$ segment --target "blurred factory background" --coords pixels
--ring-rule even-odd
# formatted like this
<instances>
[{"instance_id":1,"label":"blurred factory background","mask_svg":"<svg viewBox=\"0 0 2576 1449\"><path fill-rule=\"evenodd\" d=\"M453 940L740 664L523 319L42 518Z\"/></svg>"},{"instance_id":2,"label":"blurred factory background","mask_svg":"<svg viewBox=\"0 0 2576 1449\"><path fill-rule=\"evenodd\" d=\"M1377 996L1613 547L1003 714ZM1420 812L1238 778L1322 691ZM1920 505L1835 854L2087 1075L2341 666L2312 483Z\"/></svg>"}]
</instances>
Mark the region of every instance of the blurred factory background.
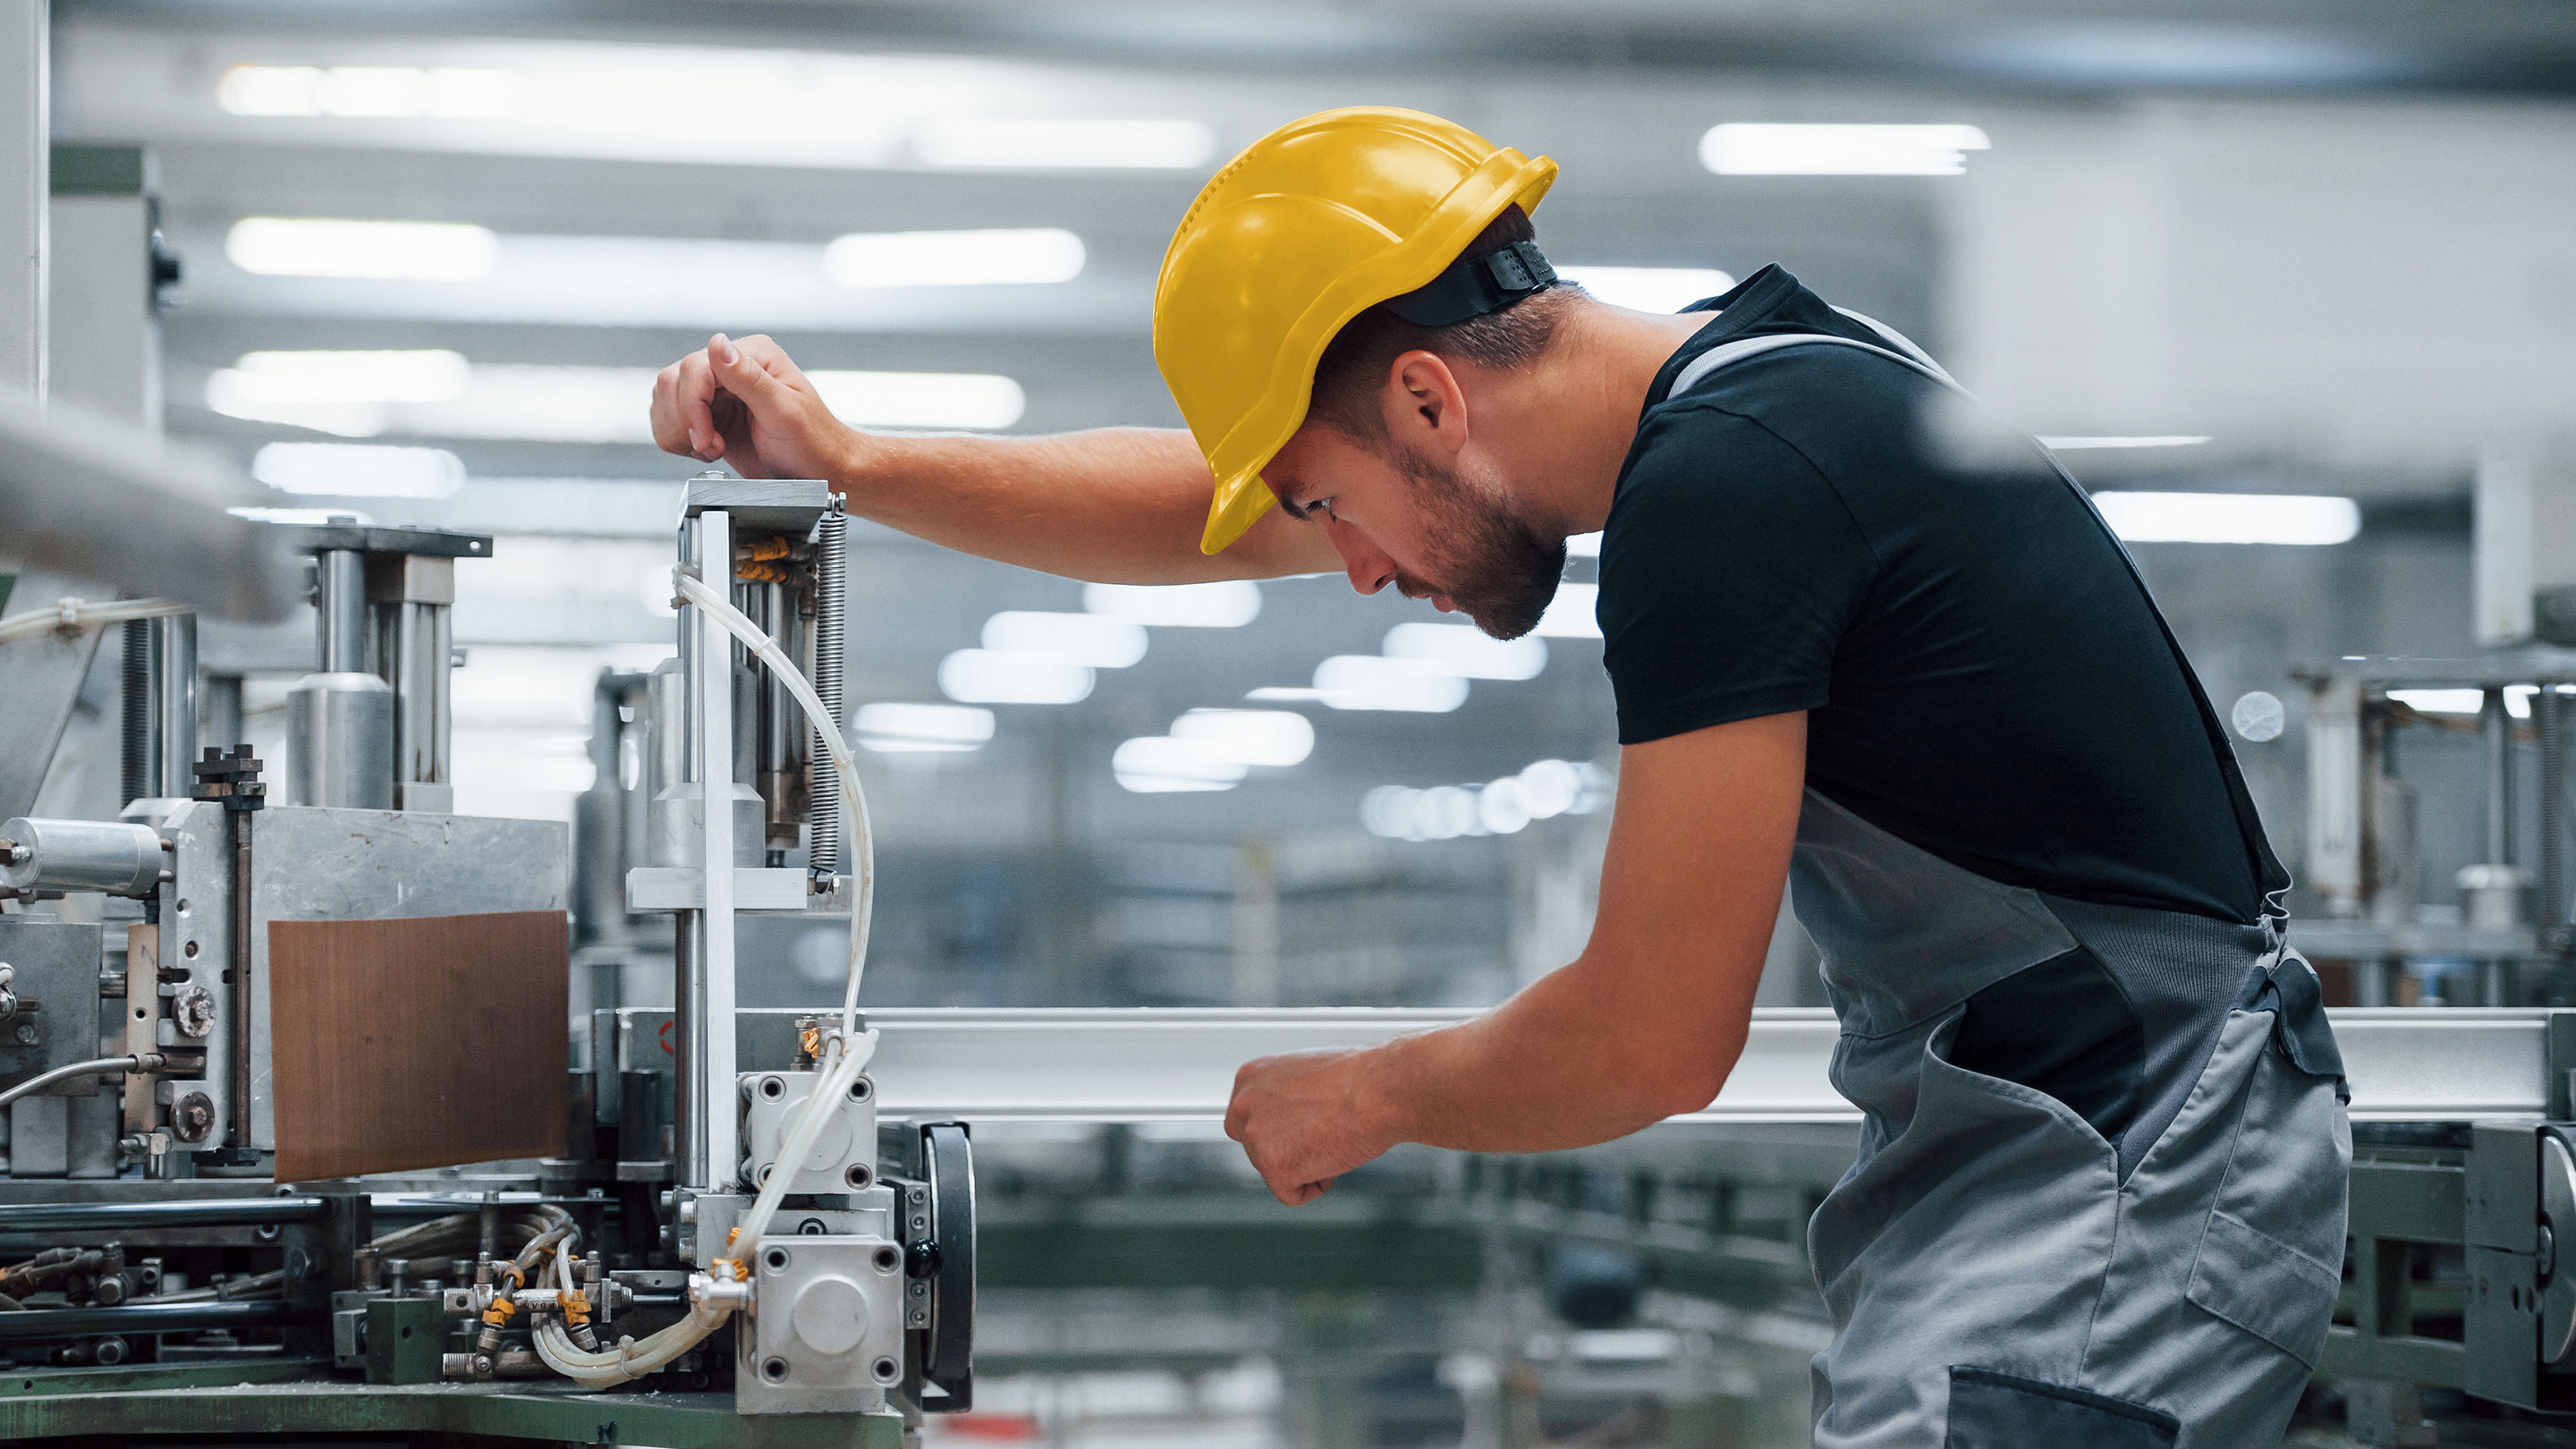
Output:
<instances>
[{"instance_id":1,"label":"blurred factory background","mask_svg":"<svg viewBox=\"0 0 2576 1449\"><path fill-rule=\"evenodd\" d=\"M457 566L456 810L606 822L637 775L614 686L672 652L667 570L683 461L650 448L644 406L653 371L719 331L777 336L855 423L1022 433L1179 421L1149 354L1150 289L1169 229L1213 169L1275 124L1332 105L1394 102L1442 113L1564 167L1538 222L1550 255L1609 301L1670 309L1772 263L1916 338L1984 397L2059 447L2129 542L2236 740L2304 916L2349 913L2313 888L2308 687L2293 675L2352 655L2462 657L2576 628L2549 608L2576 520L2550 511L2576 427L2576 18L2557 4L1941 3L1116 3L174 3L56 0L56 193L151 194L177 271L137 396L175 438L220 451L273 489L275 513L492 533L492 557ZM1396 597L1358 599L1338 575L1177 591L1091 587L958 556L867 524L854 527L848 673L884 882L868 993L875 1005L1477 1005L1574 955L1587 934L1615 749L1583 556L1539 637L1504 647ZM1709 1191L1737 1272L1679 1285L1630 1249L1409 1251L1374 1218L1331 1219L1310 1248L1198 1230L1215 1286L1182 1267L1051 1287L1042 1262L988 1297L989 1416L945 1431L1079 1443L1802 1443L1805 1356L1823 1341L1794 1226L1840 1166L1824 1142L1673 1140L1674 1162L1763 1153L1770 1185ZM996 1221L1107 1192L1132 1207L1251 1191L1238 1159L1206 1134L1024 1129L987 1157ZM2372 907L2399 926L2462 921L2459 868L2489 860L2475 689L2410 695L2403 769L2416 795L2412 899ZM268 630L204 625L209 704L273 752L287 684L312 667L309 618ZM668 990L668 926L596 911L579 924L589 1002L647 1004ZM116 813L114 643L40 803L50 816ZM1398 1155L1380 1187L1499 1191L1567 1221L1639 1211L1620 1172L1460 1188L1460 1162ZM745 1006L838 998L839 927L762 936L742 959ZM2457 999L2474 961L2415 955L2378 986L2388 1000ZM1810 948L1784 923L1763 1003L1819 1005ZM57 402L134 391L134 372L96 382L57 372Z\"/></svg>"}]
</instances>

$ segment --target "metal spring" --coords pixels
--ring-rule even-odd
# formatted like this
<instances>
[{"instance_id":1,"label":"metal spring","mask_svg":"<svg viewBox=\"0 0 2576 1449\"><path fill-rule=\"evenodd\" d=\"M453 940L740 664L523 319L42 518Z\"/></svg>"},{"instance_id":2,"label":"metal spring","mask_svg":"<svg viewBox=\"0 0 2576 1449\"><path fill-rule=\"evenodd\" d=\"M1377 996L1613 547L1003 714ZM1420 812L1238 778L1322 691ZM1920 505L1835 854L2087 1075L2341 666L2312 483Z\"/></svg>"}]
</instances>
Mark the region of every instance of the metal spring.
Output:
<instances>
[{"instance_id":1,"label":"metal spring","mask_svg":"<svg viewBox=\"0 0 2576 1449\"><path fill-rule=\"evenodd\" d=\"M156 794L150 776L154 761L152 737L154 718L150 640L152 625L148 620L130 620L123 625L121 745L121 805Z\"/></svg>"},{"instance_id":2,"label":"metal spring","mask_svg":"<svg viewBox=\"0 0 2576 1449\"><path fill-rule=\"evenodd\" d=\"M814 690L836 723L843 718L847 519L835 495L830 509L819 519L814 564L815 590L814 650L812 680ZM810 783L809 869L818 877L840 873L843 857L843 804L832 756L817 730L809 753Z\"/></svg>"}]
</instances>

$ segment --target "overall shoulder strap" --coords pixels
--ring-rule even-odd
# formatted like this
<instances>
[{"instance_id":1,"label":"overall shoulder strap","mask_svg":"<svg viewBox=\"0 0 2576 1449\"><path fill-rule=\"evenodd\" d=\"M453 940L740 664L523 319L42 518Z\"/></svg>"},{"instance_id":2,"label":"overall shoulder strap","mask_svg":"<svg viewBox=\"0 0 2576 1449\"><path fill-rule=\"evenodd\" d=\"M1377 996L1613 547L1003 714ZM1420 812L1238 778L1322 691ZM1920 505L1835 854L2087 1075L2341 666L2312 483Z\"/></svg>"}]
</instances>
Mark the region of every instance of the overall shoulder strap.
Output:
<instances>
[{"instance_id":1,"label":"overall shoulder strap","mask_svg":"<svg viewBox=\"0 0 2576 1449\"><path fill-rule=\"evenodd\" d=\"M1787 347L1822 344L1849 347L1892 360L1964 394L1965 389L1915 344L1893 329L1859 313L1837 307L1837 311L1871 329L1890 345L1883 346L1828 333L1777 334L1747 338L1714 347L1689 362L1676 376L1667 396L1678 395L1725 367L1742 360Z\"/></svg>"}]
</instances>

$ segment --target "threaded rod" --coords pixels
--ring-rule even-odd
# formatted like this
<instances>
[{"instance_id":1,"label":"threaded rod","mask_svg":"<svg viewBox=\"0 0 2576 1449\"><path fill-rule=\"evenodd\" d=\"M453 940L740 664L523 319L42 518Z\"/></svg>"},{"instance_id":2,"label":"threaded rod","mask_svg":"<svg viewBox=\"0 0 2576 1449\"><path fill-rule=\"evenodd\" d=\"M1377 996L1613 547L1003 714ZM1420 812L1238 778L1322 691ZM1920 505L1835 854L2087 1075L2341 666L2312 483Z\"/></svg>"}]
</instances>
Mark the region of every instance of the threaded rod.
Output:
<instances>
[{"instance_id":1,"label":"threaded rod","mask_svg":"<svg viewBox=\"0 0 2576 1449\"><path fill-rule=\"evenodd\" d=\"M119 806L156 794L153 781L155 704L152 696L151 621L134 619L122 625L123 655L121 665L121 793Z\"/></svg>"}]
</instances>

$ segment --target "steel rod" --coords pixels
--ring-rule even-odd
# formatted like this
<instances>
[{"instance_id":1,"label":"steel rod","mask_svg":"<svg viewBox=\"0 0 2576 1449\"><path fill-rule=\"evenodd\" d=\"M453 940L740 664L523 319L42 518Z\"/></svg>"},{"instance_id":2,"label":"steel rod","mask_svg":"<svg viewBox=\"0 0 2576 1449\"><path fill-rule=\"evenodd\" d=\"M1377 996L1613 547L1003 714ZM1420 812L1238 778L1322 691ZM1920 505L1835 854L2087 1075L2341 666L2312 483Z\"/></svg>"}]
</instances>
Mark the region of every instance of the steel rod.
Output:
<instances>
[{"instance_id":1,"label":"steel rod","mask_svg":"<svg viewBox=\"0 0 2576 1449\"><path fill-rule=\"evenodd\" d=\"M109 1335L143 1335L296 1322L320 1316L281 1300L160 1304L140 1303L107 1308L78 1308L0 1313L0 1342Z\"/></svg>"},{"instance_id":2,"label":"steel rod","mask_svg":"<svg viewBox=\"0 0 2576 1449\"><path fill-rule=\"evenodd\" d=\"M320 1221L328 1215L329 1200L316 1194L212 1199L0 1205L0 1232L23 1233L46 1231L82 1232L93 1229L130 1229L268 1225Z\"/></svg>"},{"instance_id":3,"label":"steel rod","mask_svg":"<svg viewBox=\"0 0 2576 1449\"><path fill-rule=\"evenodd\" d=\"M230 907L231 956L225 1018L229 1063L230 1147L237 1155L251 1152L253 1132L252 971L253 928L252 913L252 867L253 823L250 812L227 808L225 814L232 844L232 885Z\"/></svg>"},{"instance_id":4,"label":"steel rod","mask_svg":"<svg viewBox=\"0 0 2576 1449\"><path fill-rule=\"evenodd\" d=\"M2485 690L2480 717L2485 861L2494 864L2511 864L2515 861L2513 728L2503 689Z\"/></svg>"},{"instance_id":5,"label":"steel rod","mask_svg":"<svg viewBox=\"0 0 2576 1449\"><path fill-rule=\"evenodd\" d=\"M153 685L151 795L180 796L188 793L192 784L191 768L198 755L199 727L198 620L194 612L151 619L151 665Z\"/></svg>"}]
</instances>

